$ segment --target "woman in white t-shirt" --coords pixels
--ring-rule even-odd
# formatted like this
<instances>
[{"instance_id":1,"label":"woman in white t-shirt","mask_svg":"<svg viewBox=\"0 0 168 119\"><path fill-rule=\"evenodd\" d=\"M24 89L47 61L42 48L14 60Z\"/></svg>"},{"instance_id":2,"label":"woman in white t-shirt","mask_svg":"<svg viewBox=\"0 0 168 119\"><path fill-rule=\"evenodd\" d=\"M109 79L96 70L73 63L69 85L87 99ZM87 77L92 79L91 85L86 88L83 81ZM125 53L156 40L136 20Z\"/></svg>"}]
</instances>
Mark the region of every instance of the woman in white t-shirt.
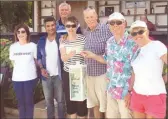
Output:
<instances>
[{"instance_id":1,"label":"woman in white t-shirt","mask_svg":"<svg viewBox=\"0 0 168 119\"><path fill-rule=\"evenodd\" d=\"M139 54L136 59L132 62L132 65L135 77L134 83L131 100L131 104L130 106L133 111L133 114L134 118L164 118L166 114L166 90L164 82L162 75L163 68L163 64L166 63L167 65L167 49L165 45L159 41L153 41L149 39L149 31L145 22L138 20L131 24L130 31L131 35L136 43L141 47L140 50Z\"/></svg>"},{"instance_id":2,"label":"woman in white t-shirt","mask_svg":"<svg viewBox=\"0 0 168 119\"><path fill-rule=\"evenodd\" d=\"M10 55L9 57L11 61L12 61L14 66L12 78L14 90L16 94L16 97L18 101L19 117L20 119L27 118L31 119L33 118L34 106L34 99L33 95L34 89L37 83L37 77L35 60L37 57L37 51L36 44L30 42L30 34L29 29L26 24L21 24L17 26L16 27L14 33L15 39L15 43L13 43L10 47Z\"/></svg>"}]
</instances>

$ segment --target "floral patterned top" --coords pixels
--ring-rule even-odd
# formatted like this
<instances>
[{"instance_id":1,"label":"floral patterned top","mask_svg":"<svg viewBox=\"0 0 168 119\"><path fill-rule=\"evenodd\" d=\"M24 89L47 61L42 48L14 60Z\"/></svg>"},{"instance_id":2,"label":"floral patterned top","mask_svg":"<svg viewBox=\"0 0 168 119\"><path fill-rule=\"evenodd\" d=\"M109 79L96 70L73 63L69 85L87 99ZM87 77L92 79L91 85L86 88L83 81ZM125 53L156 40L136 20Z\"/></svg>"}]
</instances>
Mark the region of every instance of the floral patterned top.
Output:
<instances>
[{"instance_id":1,"label":"floral patterned top","mask_svg":"<svg viewBox=\"0 0 168 119\"><path fill-rule=\"evenodd\" d=\"M106 60L107 64L107 78L108 82L107 91L113 98L118 99L123 99L126 95L128 92L130 82L132 71L131 63L137 56L139 52L139 48L137 44L133 41L129 35L124 35L124 37L117 43L114 38L115 37L110 37L112 38L108 39L106 47L106 52L104 55L104 59Z\"/></svg>"}]
</instances>

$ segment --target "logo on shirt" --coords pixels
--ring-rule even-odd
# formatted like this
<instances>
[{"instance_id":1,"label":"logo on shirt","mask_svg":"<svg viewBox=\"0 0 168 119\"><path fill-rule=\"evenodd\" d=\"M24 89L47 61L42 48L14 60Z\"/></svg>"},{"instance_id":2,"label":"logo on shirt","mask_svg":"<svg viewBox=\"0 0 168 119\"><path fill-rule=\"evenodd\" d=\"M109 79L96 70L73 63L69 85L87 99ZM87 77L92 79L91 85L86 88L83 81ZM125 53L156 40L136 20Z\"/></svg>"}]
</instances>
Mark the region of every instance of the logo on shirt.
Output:
<instances>
[{"instance_id":1,"label":"logo on shirt","mask_svg":"<svg viewBox=\"0 0 168 119\"><path fill-rule=\"evenodd\" d=\"M26 55L31 55L31 52L26 52L24 53L20 52L18 53L14 53L15 56Z\"/></svg>"}]
</instances>

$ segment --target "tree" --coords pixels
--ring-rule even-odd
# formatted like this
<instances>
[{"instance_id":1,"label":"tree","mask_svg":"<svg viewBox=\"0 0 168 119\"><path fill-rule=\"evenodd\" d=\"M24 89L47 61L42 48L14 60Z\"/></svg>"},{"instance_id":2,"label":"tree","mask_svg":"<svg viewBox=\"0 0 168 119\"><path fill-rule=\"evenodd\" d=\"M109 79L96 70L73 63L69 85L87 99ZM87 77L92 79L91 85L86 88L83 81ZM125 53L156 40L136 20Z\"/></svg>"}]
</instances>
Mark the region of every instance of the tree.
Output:
<instances>
[{"instance_id":1,"label":"tree","mask_svg":"<svg viewBox=\"0 0 168 119\"><path fill-rule=\"evenodd\" d=\"M32 19L31 21L32 17L32 2L20 1L1 1L0 4L0 25L5 27L6 28L6 32L13 32L15 25L19 24L20 23L28 23L26 24L31 25ZM3 32L2 30L1 32Z\"/></svg>"}]
</instances>

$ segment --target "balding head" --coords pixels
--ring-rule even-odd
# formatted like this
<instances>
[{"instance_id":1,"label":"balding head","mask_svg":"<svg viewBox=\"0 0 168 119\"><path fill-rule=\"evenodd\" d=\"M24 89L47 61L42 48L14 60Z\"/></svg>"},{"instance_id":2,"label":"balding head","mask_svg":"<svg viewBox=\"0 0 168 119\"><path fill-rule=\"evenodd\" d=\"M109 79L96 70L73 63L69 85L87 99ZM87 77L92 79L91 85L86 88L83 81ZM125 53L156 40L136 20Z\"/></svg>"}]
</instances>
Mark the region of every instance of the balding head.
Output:
<instances>
[{"instance_id":1,"label":"balding head","mask_svg":"<svg viewBox=\"0 0 168 119\"><path fill-rule=\"evenodd\" d=\"M63 19L68 17L71 13L71 6L67 3L63 2L65 3L61 3L59 6L59 13L61 18Z\"/></svg>"}]
</instances>

